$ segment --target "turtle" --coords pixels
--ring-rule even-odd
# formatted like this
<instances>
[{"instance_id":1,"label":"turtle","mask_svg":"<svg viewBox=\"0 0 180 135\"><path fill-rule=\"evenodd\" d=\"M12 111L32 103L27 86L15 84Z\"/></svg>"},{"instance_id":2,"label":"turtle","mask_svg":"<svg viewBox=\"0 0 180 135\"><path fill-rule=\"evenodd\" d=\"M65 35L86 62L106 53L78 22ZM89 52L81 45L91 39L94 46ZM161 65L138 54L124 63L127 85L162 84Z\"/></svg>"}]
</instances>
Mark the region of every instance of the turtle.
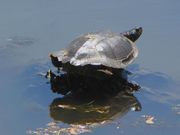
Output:
<instances>
[{"instance_id":1,"label":"turtle","mask_svg":"<svg viewBox=\"0 0 180 135\"><path fill-rule=\"evenodd\" d=\"M139 38L143 31L142 27L136 27L128 31L120 33L117 33L109 31L93 32L81 35L70 43L71 44L64 49L50 54L50 59L51 57L52 64L60 70L70 74L89 75L93 75L98 73L103 74L110 75L114 75L122 69L126 68L129 64L133 62L134 60L138 55L138 50L135 44L135 41Z\"/></svg>"}]
</instances>

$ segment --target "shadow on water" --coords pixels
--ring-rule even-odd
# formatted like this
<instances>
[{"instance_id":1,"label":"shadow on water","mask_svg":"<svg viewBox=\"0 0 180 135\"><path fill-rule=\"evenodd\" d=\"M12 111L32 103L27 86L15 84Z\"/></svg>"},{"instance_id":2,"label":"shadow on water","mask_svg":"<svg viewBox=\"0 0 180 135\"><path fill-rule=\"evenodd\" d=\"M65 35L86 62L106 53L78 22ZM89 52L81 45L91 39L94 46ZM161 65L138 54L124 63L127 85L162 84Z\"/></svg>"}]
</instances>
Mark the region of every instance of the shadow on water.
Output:
<instances>
[{"instance_id":1,"label":"shadow on water","mask_svg":"<svg viewBox=\"0 0 180 135\"><path fill-rule=\"evenodd\" d=\"M130 83L125 77L121 76L111 77L107 79L103 80L95 79L90 77L71 75L63 74L57 77L54 73L50 72L51 76L51 81L50 79L51 87L52 91L58 93L65 95L64 97L54 99L50 106L50 116L56 121L60 121L64 123L71 124L86 125L86 124L90 125L95 123L98 124L106 123L122 116L130 110L139 111L141 110L141 104L132 93L140 89L140 86ZM124 73L128 73L127 71Z\"/></svg>"}]
</instances>

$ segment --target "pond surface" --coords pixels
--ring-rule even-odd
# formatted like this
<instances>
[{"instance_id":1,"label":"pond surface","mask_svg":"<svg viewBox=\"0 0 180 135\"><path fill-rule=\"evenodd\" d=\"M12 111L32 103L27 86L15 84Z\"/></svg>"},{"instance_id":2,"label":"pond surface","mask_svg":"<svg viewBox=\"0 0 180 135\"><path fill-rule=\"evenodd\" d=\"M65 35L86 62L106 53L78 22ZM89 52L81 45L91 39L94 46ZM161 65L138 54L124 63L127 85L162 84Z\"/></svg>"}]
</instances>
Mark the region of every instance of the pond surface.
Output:
<instances>
[{"instance_id":1,"label":"pond surface","mask_svg":"<svg viewBox=\"0 0 180 135\"><path fill-rule=\"evenodd\" d=\"M0 0L0 93L0 134L5 135L14 135L37 134L41 132L43 134L48 133L52 130L51 134L58 134L58 130L64 133L78 134L81 133L94 135L109 134L119 135L120 134L128 135L137 134L157 135L161 134L166 135L178 135L180 126L180 63L178 59L180 56L179 52L180 48L179 32L180 30L180 0L139 0L138 2L127 0L108 0L104 1L90 0L85 1L81 0L72 1L68 0L17 0L13 1L7 0ZM52 93L48 80L39 74L45 73L50 68L54 70L47 55L51 52L62 49L72 40L81 34L93 31L110 30L117 32L127 31L135 26L141 26L145 29L141 37L136 43L140 51L139 57L135 60L134 64L130 65L127 70L133 73L129 78L129 80L140 85L141 89L133 94L133 96L127 97L118 96L117 100L112 99L111 102L106 102L102 105L107 105L115 108L113 113L104 116L103 119L109 122L95 122L86 126L81 123L80 125L75 125L70 122L65 121L66 111L60 110L52 109L53 104L61 102L62 95ZM135 103L141 105L141 111L136 111L132 108ZM53 116L52 110L57 114ZM72 118L73 113L69 113ZM60 116L56 117L59 112ZM62 106L66 108L70 106ZM64 117L61 116L63 112Z\"/></svg>"}]
</instances>

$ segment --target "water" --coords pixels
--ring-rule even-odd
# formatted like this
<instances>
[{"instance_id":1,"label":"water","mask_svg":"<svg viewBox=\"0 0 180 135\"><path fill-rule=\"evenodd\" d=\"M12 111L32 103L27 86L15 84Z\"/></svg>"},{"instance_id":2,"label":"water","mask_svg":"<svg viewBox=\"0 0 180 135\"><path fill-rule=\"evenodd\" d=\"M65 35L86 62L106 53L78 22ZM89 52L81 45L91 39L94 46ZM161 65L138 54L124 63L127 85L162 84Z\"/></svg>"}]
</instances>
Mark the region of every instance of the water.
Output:
<instances>
[{"instance_id":1,"label":"water","mask_svg":"<svg viewBox=\"0 0 180 135\"><path fill-rule=\"evenodd\" d=\"M129 79L134 82L138 83L142 87L140 91L133 94L141 104L142 110L138 112L130 111L126 112L123 116L118 115L114 120L106 124L98 125L88 128L92 130L90 134L98 135L101 134L123 134L127 135L136 134L152 134L156 135L160 134L169 135L169 134L178 135L180 124L180 106L180 94L179 90L180 82L180 63L178 59L180 47L179 34L180 14L179 16L180 6L180 2L177 0L167 1L169 0L139 0L138 2L127 0L108 0L104 1L88 0L87 1L81 0L72 1L66 0L31 0L27 1L21 0L12 1L8 0L0 0L0 76L0 87L1 91L0 98L0 133L4 135L11 135L9 134L22 135L27 134L28 130L36 131L37 128L48 128L47 124L54 121L50 116L50 106L54 99L59 98L60 95L52 93L46 79L39 75L40 72L45 72L53 66L49 63L48 53L64 48L72 39L85 32L104 30L111 30L117 32L125 31L135 26L142 26L145 32L137 42L140 53L138 59L127 69L134 73ZM154 124L146 124L147 115L155 118ZM61 123L57 123L59 128L67 128L71 125ZM82 127L72 127L71 132L76 133L75 129L82 129Z\"/></svg>"}]
</instances>

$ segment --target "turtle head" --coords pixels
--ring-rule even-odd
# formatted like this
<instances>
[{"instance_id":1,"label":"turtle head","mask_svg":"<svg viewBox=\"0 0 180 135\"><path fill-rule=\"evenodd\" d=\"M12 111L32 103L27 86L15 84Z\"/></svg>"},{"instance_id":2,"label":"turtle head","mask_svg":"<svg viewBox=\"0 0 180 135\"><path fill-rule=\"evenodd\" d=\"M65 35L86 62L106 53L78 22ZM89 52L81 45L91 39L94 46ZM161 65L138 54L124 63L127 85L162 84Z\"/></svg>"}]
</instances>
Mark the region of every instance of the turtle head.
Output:
<instances>
[{"instance_id":1,"label":"turtle head","mask_svg":"<svg viewBox=\"0 0 180 135\"><path fill-rule=\"evenodd\" d=\"M133 42L134 42L139 38L143 31L142 27L136 27L126 32L122 33L122 35L126 37L132 41Z\"/></svg>"},{"instance_id":2,"label":"turtle head","mask_svg":"<svg viewBox=\"0 0 180 135\"><path fill-rule=\"evenodd\" d=\"M53 65L59 69L61 66L62 68L62 62L58 60L58 57L56 55L52 54L49 55L49 56L51 59Z\"/></svg>"}]
</instances>

